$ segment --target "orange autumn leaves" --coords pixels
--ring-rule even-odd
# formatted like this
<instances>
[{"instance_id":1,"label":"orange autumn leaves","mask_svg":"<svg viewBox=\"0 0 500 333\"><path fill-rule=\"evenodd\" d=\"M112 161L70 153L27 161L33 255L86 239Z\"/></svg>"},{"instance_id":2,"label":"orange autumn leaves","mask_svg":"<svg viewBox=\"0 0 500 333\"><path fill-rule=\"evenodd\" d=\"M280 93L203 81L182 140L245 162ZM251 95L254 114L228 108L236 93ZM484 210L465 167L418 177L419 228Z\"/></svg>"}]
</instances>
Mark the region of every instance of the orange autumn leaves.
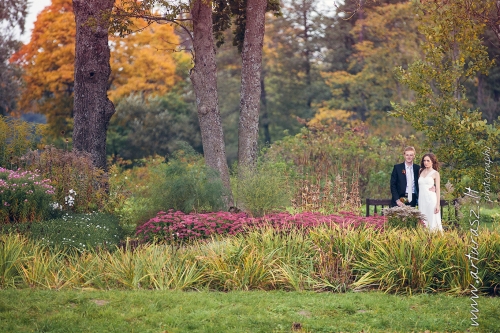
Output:
<instances>
[{"instance_id":1,"label":"orange autumn leaves","mask_svg":"<svg viewBox=\"0 0 500 333\"><path fill-rule=\"evenodd\" d=\"M74 58L75 24L70 0L53 0L52 5L44 9L40 14L35 23L30 42L17 51L10 60L22 66L25 71L24 79L26 87L20 101L21 109L39 112L39 108L30 108L32 101L53 96L59 96L71 93L73 86Z\"/></svg>"},{"instance_id":2,"label":"orange autumn leaves","mask_svg":"<svg viewBox=\"0 0 500 333\"><path fill-rule=\"evenodd\" d=\"M45 8L37 18L30 42L23 46L10 60L21 65L25 71L24 77L26 86L20 101L20 105L23 112L31 111L44 113L49 117L63 114L70 117L69 103L56 103L52 102L50 107L44 107L51 99L66 100L72 95L74 78L74 60L75 36L76 30L71 0L52 0L51 5ZM179 39L171 26L155 24L124 38L110 36L112 75L111 73L109 95L115 104L121 97L134 93L140 93L146 95L162 95L171 90L174 85L182 79L177 73L179 68L186 67L190 60L189 56L183 52L173 52L179 46ZM135 25L137 29L146 27L146 23L138 20Z\"/></svg>"},{"instance_id":3,"label":"orange autumn leaves","mask_svg":"<svg viewBox=\"0 0 500 333\"><path fill-rule=\"evenodd\" d=\"M111 62L112 72L111 76L112 88L109 92L110 98L114 101L131 93L141 92L145 95L164 95L181 79L176 73L178 67L184 67L190 61L190 57L184 52L174 52L179 44L179 39L170 25L162 25L154 24L135 34L130 35L124 38L112 37L112 45ZM137 26L144 26L145 22L138 22Z\"/></svg>"}]
</instances>

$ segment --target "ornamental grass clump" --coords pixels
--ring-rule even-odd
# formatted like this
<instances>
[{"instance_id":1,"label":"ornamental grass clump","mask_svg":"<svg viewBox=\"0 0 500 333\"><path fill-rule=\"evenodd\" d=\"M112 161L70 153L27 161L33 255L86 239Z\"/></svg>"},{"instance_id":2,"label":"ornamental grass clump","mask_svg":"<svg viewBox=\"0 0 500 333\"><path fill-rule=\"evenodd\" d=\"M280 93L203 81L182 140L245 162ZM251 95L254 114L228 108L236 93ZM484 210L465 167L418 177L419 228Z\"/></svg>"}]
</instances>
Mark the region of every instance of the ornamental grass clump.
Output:
<instances>
[{"instance_id":1,"label":"ornamental grass clump","mask_svg":"<svg viewBox=\"0 0 500 333\"><path fill-rule=\"evenodd\" d=\"M18 269L18 264L24 256L24 253L28 247L26 238L20 235L11 233L3 235L0 232L0 288L11 287L15 287L20 277L19 278L20 273Z\"/></svg>"},{"instance_id":2,"label":"ornamental grass clump","mask_svg":"<svg viewBox=\"0 0 500 333\"><path fill-rule=\"evenodd\" d=\"M40 221L50 217L53 211L52 204L54 200L55 189L50 183L50 179L45 179L37 173L28 171L17 170L17 171L0 168L0 223L22 223L27 222Z\"/></svg>"},{"instance_id":3,"label":"ornamental grass clump","mask_svg":"<svg viewBox=\"0 0 500 333\"><path fill-rule=\"evenodd\" d=\"M498 295L500 283L499 261L500 257L500 234L481 228L477 237L455 230L441 234L428 233L425 229L390 229L380 232L371 228L334 228L323 225L304 232L278 232L270 227L254 229L228 237L214 235L211 240L195 241L177 247L166 244L144 244L134 247L129 244L114 251L64 249L60 247L48 247L18 234L0 234L0 288L82 289L87 288L106 290L112 289L177 290L309 290L314 291L379 290L384 292L405 294L442 292L460 295L471 294L471 284L476 284L481 294ZM468 254L481 259L471 265Z\"/></svg>"},{"instance_id":4,"label":"ornamental grass clump","mask_svg":"<svg viewBox=\"0 0 500 333\"><path fill-rule=\"evenodd\" d=\"M446 292L452 294L469 294L476 279L482 283L478 288L481 293L498 294L500 283L500 278L498 265L500 258L500 234L484 229L479 231L477 237L455 230L440 234L429 233L423 228L417 229L392 229L377 235L372 239L369 247L360 249L358 259L352 264L353 272L357 273L357 278L353 285L354 289L363 290L377 289L387 292L408 294L417 293ZM481 259L475 263L466 256L472 256Z\"/></svg>"},{"instance_id":5,"label":"ornamental grass clump","mask_svg":"<svg viewBox=\"0 0 500 333\"><path fill-rule=\"evenodd\" d=\"M404 205L406 206L399 207L383 208L383 215L387 217L387 224L389 227L400 228L416 228L420 225L424 225L423 221L427 218L418 210L413 207Z\"/></svg>"}]
</instances>

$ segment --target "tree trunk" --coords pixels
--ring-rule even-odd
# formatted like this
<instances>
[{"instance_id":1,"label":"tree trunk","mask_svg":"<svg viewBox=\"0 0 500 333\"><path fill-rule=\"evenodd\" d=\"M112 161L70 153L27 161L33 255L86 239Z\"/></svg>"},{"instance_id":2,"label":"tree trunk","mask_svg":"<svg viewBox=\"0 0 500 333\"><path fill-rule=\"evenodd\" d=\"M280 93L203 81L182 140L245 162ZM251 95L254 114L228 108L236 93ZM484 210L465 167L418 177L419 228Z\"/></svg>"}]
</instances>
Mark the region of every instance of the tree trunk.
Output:
<instances>
[{"instance_id":1,"label":"tree trunk","mask_svg":"<svg viewBox=\"0 0 500 333\"><path fill-rule=\"evenodd\" d=\"M193 23L193 32L194 66L191 70L190 76L196 96L196 100L202 140L204 155L207 166L211 167L219 172L222 181L227 190L230 191L229 171L226 158L225 145L218 103L217 84L217 72L215 56L215 47L212 29L212 11L211 2L206 0L195 0L192 7L191 12Z\"/></svg>"},{"instance_id":2,"label":"tree trunk","mask_svg":"<svg viewBox=\"0 0 500 333\"><path fill-rule=\"evenodd\" d=\"M267 98L265 86L265 80L264 73L262 73L261 78L261 92L262 122L262 126L264 131L264 135L265 143L267 144L271 144L271 139L269 127L269 122L270 124L269 117L267 107Z\"/></svg>"},{"instance_id":3,"label":"tree trunk","mask_svg":"<svg viewBox=\"0 0 500 333\"><path fill-rule=\"evenodd\" d=\"M92 156L95 167L106 169L106 132L111 117L115 111L113 103L107 97L108 80L111 72L110 63L110 50L108 44L108 23L103 16L110 12L115 0L73 0L73 5L76 24L75 73L74 94L74 118L73 145L76 150L89 152Z\"/></svg>"},{"instance_id":4,"label":"tree trunk","mask_svg":"<svg viewBox=\"0 0 500 333\"><path fill-rule=\"evenodd\" d=\"M256 165L258 149L259 112L260 108L261 88L262 52L265 27L265 15L267 4L267 0L248 0L246 12L247 17L245 31L244 42L242 52L242 61L240 105L239 134L238 132L238 162L240 167L253 169Z\"/></svg>"}]
</instances>

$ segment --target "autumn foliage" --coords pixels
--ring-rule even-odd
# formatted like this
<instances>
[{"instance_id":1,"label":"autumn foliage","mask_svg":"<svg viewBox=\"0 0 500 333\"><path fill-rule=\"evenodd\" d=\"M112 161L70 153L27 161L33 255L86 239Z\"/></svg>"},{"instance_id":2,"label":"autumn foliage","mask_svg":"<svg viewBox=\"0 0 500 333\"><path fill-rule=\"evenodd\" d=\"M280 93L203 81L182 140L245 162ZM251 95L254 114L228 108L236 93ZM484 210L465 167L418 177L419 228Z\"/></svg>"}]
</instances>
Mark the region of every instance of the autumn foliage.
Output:
<instances>
[{"instance_id":1,"label":"autumn foliage","mask_svg":"<svg viewBox=\"0 0 500 333\"><path fill-rule=\"evenodd\" d=\"M11 61L20 65L24 68L25 89L20 99L20 109L23 113L36 112L46 115L53 136L58 136L63 129L66 133L72 129L72 121L74 74L75 42L76 27L71 0L54 0L37 17L30 42L12 56ZM186 67L190 57L184 52L174 53L179 43L179 38L170 25L155 25L147 27L145 21L135 20L135 33L125 37L110 36L112 74L110 80L109 96L115 102L122 97L135 93L146 95L162 95L170 91L175 84L182 79L176 69Z\"/></svg>"}]
</instances>

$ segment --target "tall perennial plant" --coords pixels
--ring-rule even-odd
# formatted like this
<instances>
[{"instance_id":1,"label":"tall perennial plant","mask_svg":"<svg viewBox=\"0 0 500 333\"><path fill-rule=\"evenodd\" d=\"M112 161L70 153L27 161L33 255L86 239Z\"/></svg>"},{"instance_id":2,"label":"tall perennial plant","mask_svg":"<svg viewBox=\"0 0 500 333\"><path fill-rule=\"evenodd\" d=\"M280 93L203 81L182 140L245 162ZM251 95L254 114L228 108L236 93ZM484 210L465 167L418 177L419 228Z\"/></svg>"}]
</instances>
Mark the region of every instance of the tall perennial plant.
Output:
<instances>
[{"instance_id":1,"label":"tall perennial plant","mask_svg":"<svg viewBox=\"0 0 500 333\"><path fill-rule=\"evenodd\" d=\"M46 177L51 179L51 183L54 187L56 201L64 205L65 210L81 213L88 213L103 209L108 197L107 190L107 177L103 170L97 168L92 164L92 160L90 154L74 150L70 151L66 151L49 146L47 146L42 150L32 151L22 157L23 167L29 170L38 172Z\"/></svg>"},{"instance_id":2,"label":"tall perennial plant","mask_svg":"<svg viewBox=\"0 0 500 333\"><path fill-rule=\"evenodd\" d=\"M50 183L50 179L45 179L37 173L28 171L16 170L9 170L0 167L0 223L7 223L30 222L45 219L49 217L53 209L52 205L53 197L55 193L54 188Z\"/></svg>"}]
</instances>

